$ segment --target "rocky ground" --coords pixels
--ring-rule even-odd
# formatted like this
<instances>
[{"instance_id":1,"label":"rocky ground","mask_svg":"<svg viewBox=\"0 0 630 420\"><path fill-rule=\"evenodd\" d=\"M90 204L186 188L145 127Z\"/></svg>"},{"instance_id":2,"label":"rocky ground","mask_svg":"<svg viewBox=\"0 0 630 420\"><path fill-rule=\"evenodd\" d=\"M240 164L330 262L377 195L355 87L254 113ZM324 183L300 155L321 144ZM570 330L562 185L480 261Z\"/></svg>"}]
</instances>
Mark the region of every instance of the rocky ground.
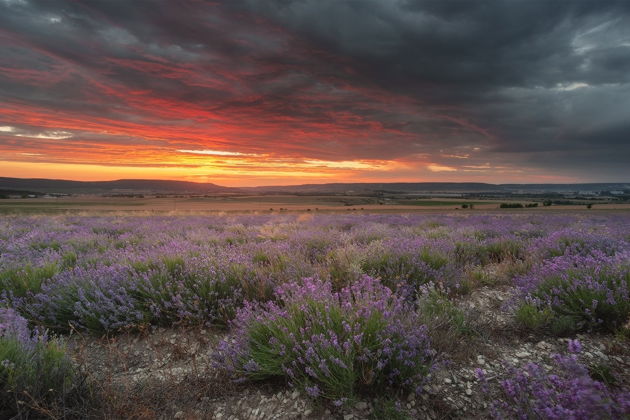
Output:
<instances>
[{"instance_id":1,"label":"rocky ground","mask_svg":"<svg viewBox=\"0 0 630 420\"><path fill-rule=\"evenodd\" d=\"M339 419L348 420L370 418L486 418L493 391L484 392L475 372L477 368L483 369L490 380L504 377L508 366L534 362L548 366L552 354L566 351L568 338L527 335L517 329L510 314L505 308L513 293L509 287L482 287L460 301L459 306L474 317L473 322L478 333L468 341L459 343L440 365L422 395L398 395L386 403L381 399L364 399L342 410L313 401L282 383L235 384L221 374L220 370L212 366L211 356L217 342L224 336L225 332L198 328L150 328L145 331L100 338L75 334L69 340L74 357L88 375L101 403L94 410L94 417L152 419ZM588 334L577 336L585 348L580 357L587 364L613 373L619 386L630 388L630 350L613 336Z\"/></svg>"}]
</instances>

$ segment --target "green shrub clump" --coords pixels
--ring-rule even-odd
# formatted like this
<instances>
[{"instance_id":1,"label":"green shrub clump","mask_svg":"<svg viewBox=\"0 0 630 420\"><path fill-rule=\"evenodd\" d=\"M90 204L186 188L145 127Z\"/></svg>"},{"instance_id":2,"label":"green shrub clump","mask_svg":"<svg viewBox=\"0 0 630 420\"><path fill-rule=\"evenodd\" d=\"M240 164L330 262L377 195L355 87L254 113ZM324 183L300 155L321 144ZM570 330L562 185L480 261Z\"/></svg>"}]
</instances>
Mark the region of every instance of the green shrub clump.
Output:
<instances>
[{"instance_id":1,"label":"green shrub clump","mask_svg":"<svg viewBox=\"0 0 630 420\"><path fill-rule=\"evenodd\" d=\"M434 352L430 346L426 327L422 325L411 304L396 295L376 279L367 276L337 293L333 291L330 283L310 278L298 283L287 283L275 291L278 303L249 304L239 311L234 322L235 334L222 342L216 357L217 364L238 379L262 380L273 378L283 378L312 397L330 400L337 406L350 402L360 393L376 393L388 388L399 388L420 392L425 380L431 369Z\"/></svg>"},{"instance_id":2,"label":"green shrub clump","mask_svg":"<svg viewBox=\"0 0 630 420\"><path fill-rule=\"evenodd\" d=\"M524 326L531 329L548 329L556 335L570 334L577 331L590 330L614 331L627 322L630 315L630 267L628 254L622 253L612 256L593 251L593 255L565 255L547 260L528 274L517 279L524 300L516 313L517 320Z\"/></svg>"},{"instance_id":3,"label":"green shrub clump","mask_svg":"<svg viewBox=\"0 0 630 420\"><path fill-rule=\"evenodd\" d=\"M55 418L67 416L87 390L66 354L63 347L58 341L49 339L46 335L28 328L27 321L12 309L0 308L0 418L24 418L37 415Z\"/></svg>"}]
</instances>

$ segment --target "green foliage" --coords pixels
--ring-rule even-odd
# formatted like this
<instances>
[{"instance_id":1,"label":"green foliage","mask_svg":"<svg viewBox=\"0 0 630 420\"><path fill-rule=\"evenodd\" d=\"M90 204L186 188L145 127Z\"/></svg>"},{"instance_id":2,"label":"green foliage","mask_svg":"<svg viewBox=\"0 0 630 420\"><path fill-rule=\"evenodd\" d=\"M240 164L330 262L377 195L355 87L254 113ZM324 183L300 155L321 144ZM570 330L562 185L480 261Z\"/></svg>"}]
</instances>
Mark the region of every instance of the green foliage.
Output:
<instances>
[{"instance_id":1,"label":"green foliage","mask_svg":"<svg viewBox=\"0 0 630 420\"><path fill-rule=\"evenodd\" d=\"M404 412L400 405L400 403L392 399L388 399L378 398L373 403L373 410L369 418L371 420L380 420L384 419L391 420L410 420L411 418L408 414Z\"/></svg>"},{"instance_id":2,"label":"green foliage","mask_svg":"<svg viewBox=\"0 0 630 420\"><path fill-rule=\"evenodd\" d=\"M438 270L442 268L448 264L449 258L445 255L437 252L433 252L430 248L424 247L419 250L418 256L419 260L425 263L434 270Z\"/></svg>"},{"instance_id":3,"label":"green foliage","mask_svg":"<svg viewBox=\"0 0 630 420\"><path fill-rule=\"evenodd\" d=\"M360 251L357 247L349 246L335 249L328 253L323 269L324 271L321 275L322 278L329 277L333 285L333 289L338 290L351 284L359 278L362 273L361 262L363 258Z\"/></svg>"},{"instance_id":4,"label":"green foliage","mask_svg":"<svg viewBox=\"0 0 630 420\"><path fill-rule=\"evenodd\" d=\"M430 338L433 347L440 352L451 352L457 350L462 341L476 334L471 322L464 311L459 308L446 296L440 292L433 290L419 298L417 311L422 323L427 325Z\"/></svg>"},{"instance_id":5,"label":"green foliage","mask_svg":"<svg viewBox=\"0 0 630 420\"><path fill-rule=\"evenodd\" d=\"M76 266L76 265L78 261L78 257L76 253L72 251L65 253L62 257L61 265L62 269L70 269Z\"/></svg>"},{"instance_id":6,"label":"green foliage","mask_svg":"<svg viewBox=\"0 0 630 420\"><path fill-rule=\"evenodd\" d=\"M135 266L143 270L151 271L139 271L146 274L143 281L139 281L130 293L138 307L144 314L146 320L155 324L169 325L179 321L191 314L206 314L206 318L223 325L233 318L235 309L233 305L224 304L241 295L241 276L237 273L232 273L219 279L211 277L208 273L186 270L185 263L181 257L162 258L161 264L149 264L150 270L143 264Z\"/></svg>"},{"instance_id":7,"label":"green foliage","mask_svg":"<svg viewBox=\"0 0 630 420\"><path fill-rule=\"evenodd\" d=\"M621 340L626 340L630 341L630 318L627 322L616 331L616 336Z\"/></svg>"},{"instance_id":8,"label":"green foliage","mask_svg":"<svg viewBox=\"0 0 630 420\"><path fill-rule=\"evenodd\" d=\"M305 253L309 261L313 263L318 262L322 262L325 258L328 250L333 243L333 241L329 238L317 236L315 237L309 238L303 241L302 246L304 247Z\"/></svg>"},{"instance_id":9,"label":"green foliage","mask_svg":"<svg viewBox=\"0 0 630 420\"><path fill-rule=\"evenodd\" d=\"M523 244L513 240L499 240L497 241L484 243L482 242L459 242L455 244L455 257L456 261L459 265L476 264L486 265L493 263L500 263L506 260L518 260L523 258L524 251Z\"/></svg>"},{"instance_id":10,"label":"green foliage","mask_svg":"<svg viewBox=\"0 0 630 420\"><path fill-rule=\"evenodd\" d=\"M517 323L528 330L539 331L549 327L554 317L550 309L546 308L542 310L538 309L535 305L529 304L523 304L516 310L515 315Z\"/></svg>"},{"instance_id":11,"label":"green foliage","mask_svg":"<svg viewBox=\"0 0 630 420\"><path fill-rule=\"evenodd\" d=\"M293 353L294 341L291 336L300 337L304 328L310 326L309 334L327 336L332 332L339 336L345 336L344 325L348 321L340 307L329 307L311 300L306 308L294 306L287 308L290 316L278 319L275 323L264 322L254 323L250 329L250 340L251 357L260 368L250 377L254 380L276 376L281 377L285 375L283 368L298 358L299 354ZM371 378L371 367L355 363L355 352L348 353L341 348L331 346L318 349L318 357L325 360L340 360L344 366L329 363L330 376L315 369L323 396L329 399L354 398L357 384L365 386L371 386L374 378ZM369 348L379 348L379 333L386 327L385 322L378 312L374 312L370 317L364 320L361 328L362 334L362 346ZM288 350L280 358L275 346L269 344L272 337ZM309 318L323 320L316 324L309 321Z\"/></svg>"},{"instance_id":12,"label":"green foliage","mask_svg":"<svg viewBox=\"0 0 630 420\"><path fill-rule=\"evenodd\" d=\"M33 348L27 348L15 338L3 337L0 340L0 387L2 391L0 395L0 417L7 418L14 416L18 418L27 418L37 414L42 415L47 414L54 418L54 413L64 410L73 405L87 390L66 354L63 347L56 341L42 342L37 343Z\"/></svg>"},{"instance_id":13,"label":"green foliage","mask_svg":"<svg viewBox=\"0 0 630 420\"><path fill-rule=\"evenodd\" d=\"M440 270L446 266L449 262L448 257L427 247L412 250L412 252L395 252L377 247L373 247L361 262L361 269L364 273L374 277L381 278L390 288L395 289L399 284L403 283L416 288L430 282L444 279Z\"/></svg>"},{"instance_id":14,"label":"green foliage","mask_svg":"<svg viewBox=\"0 0 630 420\"><path fill-rule=\"evenodd\" d=\"M234 338L222 341L215 356L219 365L229 370L235 378L258 380L285 378L292 386L302 389L311 397L332 400L337 405L351 404L358 394L372 394L393 387L410 389L418 392L430 369L434 352L430 347L426 330L410 305L374 279L365 277L357 283L336 293L328 284L316 279L305 279L303 284L291 283L279 292L283 307L271 302L261 306L248 306L239 311L234 324L237 330Z\"/></svg>"},{"instance_id":15,"label":"green foliage","mask_svg":"<svg viewBox=\"0 0 630 420\"><path fill-rule=\"evenodd\" d=\"M35 293L39 292L44 281L52 277L58 273L60 269L57 263L49 263L39 267L34 267L30 265L26 265L20 268L10 268L0 272L0 290L10 291L16 297L24 297L31 293Z\"/></svg>"},{"instance_id":16,"label":"green foliage","mask_svg":"<svg viewBox=\"0 0 630 420\"><path fill-rule=\"evenodd\" d=\"M61 248L61 244L57 241L52 241L50 242L34 242L29 245L32 249L36 250L41 251L48 249L54 250L55 251L59 251Z\"/></svg>"},{"instance_id":17,"label":"green foliage","mask_svg":"<svg viewBox=\"0 0 630 420\"><path fill-rule=\"evenodd\" d=\"M518 259L522 258L523 244L513 240L500 240L502 241L492 242L487 244L481 248L482 261L485 263L498 263L508 259Z\"/></svg>"},{"instance_id":18,"label":"green foliage","mask_svg":"<svg viewBox=\"0 0 630 420\"><path fill-rule=\"evenodd\" d=\"M614 386L618 385L618 378L614 373L611 366L604 362L602 362L589 366L589 373L592 379L596 380L603 383L608 387Z\"/></svg>"},{"instance_id":19,"label":"green foliage","mask_svg":"<svg viewBox=\"0 0 630 420\"><path fill-rule=\"evenodd\" d=\"M549 326L551 334L558 336L568 336L573 334L581 329L583 324L580 323L578 318L573 316L567 315L562 315L558 316L554 316L551 320Z\"/></svg>"},{"instance_id":20,"label":"green foliage","mask_svg":"<svg viewBox=\"0 0 630 420\"><path fill-rule=\"evenodd\" d=\"M468 279L472 284L477 285L486 286L490 286L495 284L495 277L491 275L486 271L482 269L472 269L467 272Z\"/></svg>"},{"instance_id":21,"label":"green foliage","mask_svg":"<svg viewBox=\"0 0 630 420\"><path fill-rule=\"evenodd\" d=\"M499 207L502 208L522 208L524 207L523 204L519 203L501 203Z\"/></svg>"},{"instance_id":22,"label":"green foliage","mask_svg":"<svg viewBox=\"0 0 630 420\"><path fill-rule=\"evenodd\" d=\"M574 279L570 271L563 275L549 277L542 282L532 296L542 298L546 296L560 295L562 297L550 308L554 313L556 319L554 323L558 332L569 332L592 328L597 328L609 331L613 331L622 325L627 320L630 313L630 300L622 298L622 293L610 302L611 292L630 288L630 271L622 275L613 271L600 270L597 281L602 287L591 287L589 283Z\"/></svg>"}]
</instances>

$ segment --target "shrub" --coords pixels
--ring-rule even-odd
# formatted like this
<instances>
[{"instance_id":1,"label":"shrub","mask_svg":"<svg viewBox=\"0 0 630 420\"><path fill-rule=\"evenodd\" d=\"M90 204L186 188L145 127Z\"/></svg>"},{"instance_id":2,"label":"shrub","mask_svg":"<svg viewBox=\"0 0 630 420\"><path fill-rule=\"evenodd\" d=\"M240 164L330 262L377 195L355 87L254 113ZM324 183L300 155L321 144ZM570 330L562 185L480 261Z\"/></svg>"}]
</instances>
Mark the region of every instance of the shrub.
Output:
<instances>
[{"instance_id":1,"label":"shrub","mask_svg":"<svg viewBox=\"0 0 630 420\"><path fill-rule=\"evenodd\" d=\"M454 255L458 265L475 264L485 265L493 263L500 263L506 260L518 260L523 258L523 244L512 239L498 239L500 240L483 241L457 242L455 245Z\"/></svg>"},{"instance_id":2,"label":"shrub","mask_svg":"<svg viewBox=\"0 0 630 420\"><path fill-rule=\"evenodd\" d=\"M519 318L526 323L541 325L545 321L559 334L588 329L599 329L611 331L621 326L630 317L630 272L629 255L624 253L611 257L599 252L588 256L570 255L559 257L544 262L530 273L516 280L524 297L524 304L517 312Z\"/></svg>"},{"instance_id":3,"label":"shrub","mask_svg":"<svg viewBox=\"0 0 630 420\"><path fill-rule=\"evenodd\" d=\"M538 364L530 363L520 368L510 366L508 379L500 381L501 398L492 402L491 413L495 419L571 419L580 420L624 418L630 414L630 393L614 392L607 388L605 384L590 377L588 368L577 361L576 354L561 355L557 354L553 356L554 372L550 373ZM580 352L580 343L573 339L569 344L569 351L575 353ZM477 373L485 387L489 383L479 369Z\"/></svg>"},{"instance_id":4,"label":"shrub","mask_svg":"<svg viewBox=\"0 0 630 420\"><path fill-rule=\"evenodd\" d=\"M190 257L185 263L183 259L166 259L163 264L158 264L148 272L135 274L135 280L130 286L130 294L134 301L134 306L140 310L147 322L166 325L178 322L201 322L225 325L235 315L235 308L242 300L241 278L228 270L223 270L196 257Z\"/></svg>"},{"instance_id":5,"label":"shrub","mask_svg":"<svg viewBox=\"0 0 630 420\"><path fill-rule=\"evenodd\" d=\"M461 345L462 341L470 339L476 332L473 327L465 312L459 308L443 294L436 290L430 290L419 298L417 303L419 318L423 324L427 325L429 335L433 348L440 352L444 352L453 353L470 349L470 347Z\"/></svg>"},{"instance_id":6,"label":"shrub","mask_svg":"<svg viewBox=\"0 0 630 420\"><path fill-rule=\"evenodd\" d=\"M361 280L337 293L333 292L330 283L311 278L304 279L302 283L287 283L276 290L276 297L282 305L271 302L264 304L248 304L238 312L234 325L235 331L232 337L222 342L216 356L217 364L239 379L261 380L275 377L284 378L293 386L303 389L311 397L332 400L337 406L353 400L358 392L378 392L385 388L406 388L419 392L431 368L433 356L426 330L411 306L375 279L365 276Z\"/></svg>"},{"instance_id":7,"label":"shrub","mask_svg":"<svg viewBox=\"0 0 630 420\"><path fill-rule=\"evenodd\" d=\"M75 328L100 332L116 329L147 322L148 314L143 313L137 302L130 293L133 285L129 269L125 266L115 265L88 269L79 267L60 273L48 284L43 285L41 292L33 297L33 302L27 306L19 308L32 319L52 329L63 332Z\"/></svg>"},{"instance_id":8,"label":"shrub","mask_svg":"<svg viewBox=\"0 0 630 420\"><path fill-rule=\"evenodd\" d=\"M49 263L38 267L34 267L30 265L25 265L20 268L10 268L0 272L0 290L9 294L11 298L18 298L27 296L30 293L37 293L41 288L44 281L52 277L59 272L59 268L57 264L53 263Z\"/></svg>"},{"instance_id":9,"label":"shrub","mask_svg":"<svg viewBox=\"0 0 630 420\"><path fill-rule=\"evenodd\" d=\"M540 309L534 305L530 304L523 304L517 308L515 315L517 323L529 330L541 330L546 327L549 326L553 318L553 312L548 308Z\"/></svg>"},{"instance_id":10,"label":"shrub","mask_svg":"<svg viewBox=\"0 0 630 420\"><path fill-rule=\"evenodd\" d=\"M611 256L630 249L630 244L626 241L613 238L610 232L604 232L596 233L585 231L570 229L564 229L552 233L534 242L528 251L542 258L546 259L566 255L588 255L602 253Z\"/></svg>"},{"instance_id":11,"label":"shrub","mask_svg":"<svg viewBox=\"0 0 630 420\"><path fill-rule=\"evenodd\" d=\"M237 265L227 261L220 266L196 257L190 257L185 261L181 258L164 257L160 261L134 262L130 266L122 265L102 266L91 268L76 267L58 274L50 283L43 286L41 292L34 296L31 303L19 308L31 318L51 329L63 332L73 328L97 332L112 331L149 323L167 325L179 322L189 322L225 325L235 314L235 309L242 301L244 282Z\"/></svg>"},{"instance_id":12,"label":"shrub","mask_svg":"<svg viewBox=\"0 0 630 420\"><path fill-rule=\"evenodd\" d=\"M373 401L373 411L370 413L369 420L380 420L384 419L391 420L411 420L411 418L404 410L401 403L393 399L386 399L380 398Z\"/></svg>"},{"instance_id":13,"label":"shrub","mask_svg":"<svg viewBox=\"0 0 630 420\"><path fill-rule=\"evenodd\" d=\"M68 408L75 404L86 390L60 343L50 339L39 331L32 331L28 328L27 321L12 309L0 308L0 417L26 418L35 413L56 418L58 413L68 415Z\"/></svg>"},{"instance_id":14,"label":"shrub","mask_svg":"<svg viewBox=\"0 0 630 420\"><path fill-rule=\"evenodd\" d=\"M522 208L524 207L523 204L519 203L501 203L499 207L502 208Z\"/></svg>"},{"instance_id":15,"label":"shrub","mask_svg":"<svg viewBox=\"0 0 630 420\"><path fill-rule=\"evenodd\" d=\"M374 243L371 245L361 263L361 268L366 275L380 278L382 282L394 290L402 286L408 288L412 293L429 283L438 283L448 288L458 288L461 274L449 260L449 250L439 242L427 242L423 240L403 240Z\"/></svg>"},{"instance_id":16,"label":"shrub","mask_svg":"<svg viewBox=\"0 0 630 420\"><path fill-rule=\"evenodd\" d=\"M326 261L322 268L322 272L319 276L323 278L329 277L335 290L339 290L351 284L362 276L362 271L361 267L363 258L362 251L358 246L352 245L345 245L347 246L337 248L331 251L327 256Z\"/></svg>"}]
</instances>

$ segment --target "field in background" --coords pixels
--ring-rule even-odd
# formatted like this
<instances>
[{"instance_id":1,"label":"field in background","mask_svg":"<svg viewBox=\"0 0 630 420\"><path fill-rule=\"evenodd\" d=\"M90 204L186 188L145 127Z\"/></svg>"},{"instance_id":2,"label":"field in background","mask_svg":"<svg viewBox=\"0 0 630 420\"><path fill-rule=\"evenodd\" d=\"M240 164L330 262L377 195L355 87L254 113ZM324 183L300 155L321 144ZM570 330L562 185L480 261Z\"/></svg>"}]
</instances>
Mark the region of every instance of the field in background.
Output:
<instances>
[{"instance_id":1,"label":"field in background","mask_svg":"<svg viewBox=\"0 0 630 420\"><path fill-rule=\"evenodd\" d=\"M46 213L87 213L93 212L104 213L124 212L133 213L183 213L242 212L317 211L325 212L336 211L401 212L461 210L470 211L471 209L462 209L462 205L473 206L473 210L499 210L504 212L510 209L499 209L499 205L504 202L518 202L525 205L534 202L527 200L513 201L456 199L437 198L433 199L395 199L385 200L372 197L350 196L313 196L277 195L261 196L196 197L138 198L83 196L76 197L11 199L0 200L0 213L23 214ZM586 205L566 205L518 209L528 211L564 211L586 209ZM591 210L630 210L630 204L618 203L616 204L595 204Z\"/></svg>"}]
</instances>

